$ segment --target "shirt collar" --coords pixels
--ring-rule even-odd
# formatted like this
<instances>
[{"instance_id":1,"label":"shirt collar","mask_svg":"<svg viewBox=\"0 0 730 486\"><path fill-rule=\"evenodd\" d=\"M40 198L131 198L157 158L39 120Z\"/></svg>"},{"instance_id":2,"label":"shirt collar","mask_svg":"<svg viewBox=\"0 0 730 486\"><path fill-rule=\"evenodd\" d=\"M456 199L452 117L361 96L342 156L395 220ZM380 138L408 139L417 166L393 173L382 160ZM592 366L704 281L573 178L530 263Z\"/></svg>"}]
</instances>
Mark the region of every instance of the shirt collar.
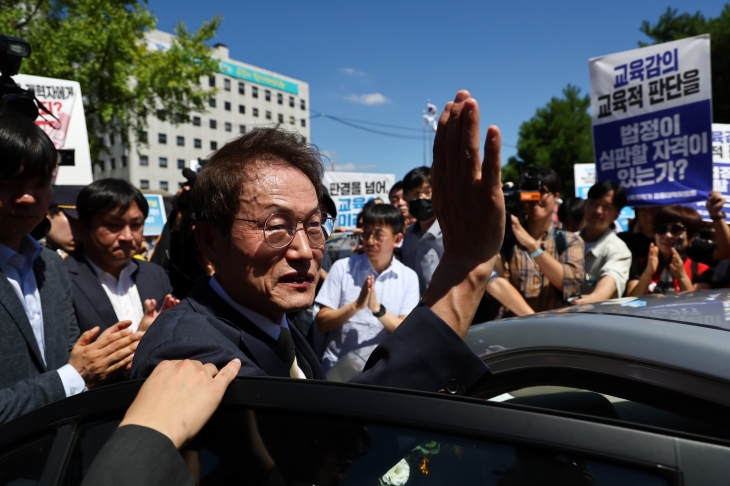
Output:
<instances>
[{"instance_id":1,"label":"shirt collar","mask_svg":"<svg viewBox=\"0 0 730 486\"><path fill-rule=\"evenodd\" d=\"M426 234L431 234L437 237L441 232L439 223L437 219L436 219L425 233L422 233L421 230L420 222L411 225L413 233L422 237Z\"/></svg>"},{"instance_id":2,"label":"shirt collar","mask_svg":"<svg viewBox=\"0 0 730 486\"><path fill-rule=\"evenodd\" d=\"M363 257L364 263L374 274L377 277L386 273L394 270L394 265L397 260L394 255L392 257L389 266L380 273L375 270L366 254L362 253L361 257Z\"/></svg>"},{"instance_id":3,"label":"shirt collar","mask_svg":"<svg viewBox=\"0 0 730 486\"><path fill-rule=\"evenodd\" d=\"M601 248L606 244L609 237L613 232L613 231L610 227L599 239L594 242L593 247L586 253L597 251ZM580 234L581 238L583 236L585 229Z\"/></svg>"},{"instance_id":4,"label":"shirt collar","mask_svg":"<svg viewBox=\"0 0 730 486\"><path fill-rule=\"evenodd\" d=\"M270 319L241 305L233 300L216 280L215 276L212 276L209 281L210 287L225 301L232 307L273 339L278 339L280 332L280 328L290 329L286 319L286 315L283 316L281 322L277 324Z\"/></svg>"},{"instance_id":5,"label":"shirt collar","mask_svg":"<svg viewBox=\"0 0 730 486\"><path fill-rule=\"evenodd\" d=\"M28 265L32 266L33 263L42 251L42 246L33 238L28 235L24 235L21 241L20 253L18 253L6 246L0 243L0 267L6 265L14 255L20 255L24 261L24 266Z\"/></svg>"},{"instance_id":6,"label":"shirt collar","mask_svg":"<svg viewBox=\"0 0 730 486\"><path fill-rule=\"evenodd\" d=\"M94 271L97 277L103 276L108 276L117 280L114 276L107 272L102 269L87 257L84 254L84 257ZM120 273L120 279L124 278L127 275L131 275L137 268L137 264L132 260L124 267Z\"/></svg>"}]
</instances>

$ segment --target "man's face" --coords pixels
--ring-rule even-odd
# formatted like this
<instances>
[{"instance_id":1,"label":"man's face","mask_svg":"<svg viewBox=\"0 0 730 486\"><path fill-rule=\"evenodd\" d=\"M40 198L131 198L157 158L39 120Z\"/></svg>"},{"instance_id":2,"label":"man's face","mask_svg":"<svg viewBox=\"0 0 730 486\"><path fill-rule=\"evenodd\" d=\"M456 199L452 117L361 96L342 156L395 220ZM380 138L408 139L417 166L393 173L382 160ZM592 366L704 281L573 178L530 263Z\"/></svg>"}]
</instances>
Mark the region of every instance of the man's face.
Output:
<instances>
[{"instance_id":1,"label":"man's face","mask_svg":"<svg viewBox=\"0 0 730 486\"><path fill-rule=\"evenodd\" d=\"M602 197L597 199L589 198L586 203L585 212L586 223L588 228L594 230L604 233L608 230L612 223L617 219L619 212L613 205L614 191L610 191Z\"/></svg>"},{"instance_id":2,"label":"man's face","mask_svg":"<svg viewBox=\"0 0 730 486\"><path fill-rule=\"evenodd\" d=\"M394 207L398 208L404 217L405 218L409 216L409 212L408 203L403 194L403 189L400 189L391 194L390 198L390 202Z\"/></svg>"},{"instance_id":3,"label":"man's face","mask_svg":"<svg viewBox=\"0 0 730 486\"><path fill-rule=\"evenodd\" d=\"M294 220L305 222L320 209L314 186L300 170L283 163L259 163L249 171L256 176L244 181L239 210L232 224L230 241L224 239L221 232L211 224L200 228L201 233L212 236L198 236L198 242L204 255L216 266L216 278L232 299L247 308L278 321L284 313L306 309L312 304L324 248L312 246L301 224L297 224L297 230L291 243L283 248L273 248L264 240L263 223L271 214L282 213L291 216ZM240 221L240 219L256 220L261 222Z\"/></svg>"},{"instance_id":4,"label":"man's face","mask_svg":"<svg viewBox=\"0 0 730 486\"><path fill-rule=\"evenodd\" d=\"M523 210L528 220L541 220L552 216L556 203L556 198L560 198L560 193L551 193L544 185L540 192L541 196L539 201L535 202L523 203Z\"/></svg>"},{"instance_id":5,"label":"man's face","mask_svg":"<svg viewBox=\"0 0 730 486\"><path fill-rule=\"evenodd\" d=\"M430 182L424 181L419 188L411 189L405 196L406 202L414 200L421 198L428 199L432 199L432 188Z\"/></svg>"},{"instance_id":6,"label":"man's face","mask_svg":"<svg viewBox=\"0 0 730 486\"><path fill-rule=\"evenodd\" d=\"M10 243L19 241L22 236L28 234L43 220L49 207L52 191L50 178L34 177L29 179L13 180L0 180L0 243Z\"/></svg>"},{"instance_id":7,"label":"man's face","mask_svg":"<svg viewBox=\"0 0 730 486\"><path fill-rule=\"evenodd\" d=\"M134 200L126 211L120 214L117 210L97 216L92 221L90 227L82 231L83 251L92 261L104 269L109 267L120 268L128 264L140 247L143 237L144 215Z\"/></svg>"},{"instance_id":8,"label":"man's face","mask_svg":"<svg viewBox=\"0 0 730 486\"><path fill-rule=\"evenodd\" d=\"M362 243L363 250L370 260L377 259L383 256L387 256L392 257L393 251L401 241L403 237L402 233L393 234L393 230L389 227L381 223L364 225L362 234L360 235Z\"/></svg>"},{"instance_id":9,"label":"man's face","mask_svg":"<svg viewBox=\"0 0 730 486\"><path fill-rule=\"evenodd\" d=\"M51 222L51 227L45 239L56 247L61 249L68 253L72 253L75 249L76 244L74 238L71 225L71 218L68 218L63 211L59 211L55 216L49 214L49 218Z\"/></svg>"}]
</instances>

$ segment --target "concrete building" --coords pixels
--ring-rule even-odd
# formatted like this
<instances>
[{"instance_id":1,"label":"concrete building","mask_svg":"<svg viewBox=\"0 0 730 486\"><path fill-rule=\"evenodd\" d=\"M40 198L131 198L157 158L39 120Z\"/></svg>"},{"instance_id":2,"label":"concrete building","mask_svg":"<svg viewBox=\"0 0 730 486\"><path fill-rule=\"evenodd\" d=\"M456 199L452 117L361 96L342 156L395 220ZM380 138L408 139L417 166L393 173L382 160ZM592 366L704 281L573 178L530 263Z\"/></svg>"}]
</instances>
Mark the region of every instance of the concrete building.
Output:
<instances>
[{"instance_id":1,"label":"concrete building","mask_svg":"<svg viewBox=\"0 0 730 486\"><path fill-rule=\"evenodd\" d=\"M174 193L184 178L181 173L182 167L190 167L191 161L207 157L231 139L256 127L280 125L298 133L306 140L310 141L309 92L308 83L241 62L230 58L228 47L219 43L213 50L212 57L221 61L219 72L209 78L200 79L204 88L215 87L218 91L209 101L207 112L193 115L190 123L175 125L151 117L148 122L147 146L138 146L134 133L130 133L128 146L124 146L119 135L111 134L104 138L111 153L103 155L94 169L94 179L110 177L127 179L140 189ZM152 49L168 49L172 44L174 35L154 30L147 35L148 46Z\"/></svg>"}]
</instances>

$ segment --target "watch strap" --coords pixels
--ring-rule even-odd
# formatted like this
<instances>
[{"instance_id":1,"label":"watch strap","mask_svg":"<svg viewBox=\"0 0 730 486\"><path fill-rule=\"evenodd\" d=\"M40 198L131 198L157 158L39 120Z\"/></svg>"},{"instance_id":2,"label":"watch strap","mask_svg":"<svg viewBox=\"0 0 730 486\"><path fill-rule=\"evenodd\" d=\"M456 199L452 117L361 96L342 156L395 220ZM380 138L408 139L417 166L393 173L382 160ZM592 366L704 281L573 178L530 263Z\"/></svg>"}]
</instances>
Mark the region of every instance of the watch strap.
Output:
<instances>
[{"instance_id":1,"label":"watch strap","mask_svg":"<svg viewBox=\"0 0 730 486\"><path fill-rule=\"evenodd\" d=\"M372 314L376 317L379 318L385 315L386 311L386 309L384 305L380 304L380 308L379 308L378 312Z\"/></svg>"},{"instance_id":2,"label":"watch strap","mask_svg":"<svg viewBox=\"0 0 730 486\"><path fill-rule=\"evenodd\" d=\"M538 247L534 252L530 253L530 257L533 259L537 258L538 257L544 253L544 251L542 248Z\"/></svg>"},{"instance_id":3,"label":"watch strap","mask_svg":"<svg viewBox=\"0 0 730 486\"><path fill-rule=\"evenodd\" d=\"M711 220L715 221L719 220L723 220L726 219L726 214L723 212L721 212L716 215L712 216L711 215Z\"/></svg>"}]
</instances>

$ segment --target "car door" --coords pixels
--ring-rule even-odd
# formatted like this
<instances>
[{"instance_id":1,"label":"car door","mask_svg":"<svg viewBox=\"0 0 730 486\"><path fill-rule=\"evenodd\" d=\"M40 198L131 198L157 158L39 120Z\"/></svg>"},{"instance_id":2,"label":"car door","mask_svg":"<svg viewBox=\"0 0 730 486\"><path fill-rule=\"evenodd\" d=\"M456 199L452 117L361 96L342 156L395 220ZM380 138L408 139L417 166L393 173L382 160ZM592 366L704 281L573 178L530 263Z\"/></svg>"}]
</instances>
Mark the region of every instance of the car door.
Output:
<instances>
[{"instance_id":1,"label":"car door","mask_svg":"<svg viewBox=\"0 0 730 486\"><path fill-rule=\"evenodd\" d=\"M197 484L275 484L412 485L611 484L634 485L725 484L730 474L730 447L719 441L697 441L675 435L593 420L579 415L548 413L514 405L458 397L356 385L269 378L240 378L233 382L212 421L181 454ZM47 407L0 428L0 452L32 443L39 430L66 431L55 435L52 448L60 453L49 455L41 475L47 481L34 484L80 484L94 458L113 431L138 390L141 382L131 382L88 392ZM8 463L9 452L2 452L0 464ZM24 426L28 434L19 433Z\"/></svg>"}]
</instances>

